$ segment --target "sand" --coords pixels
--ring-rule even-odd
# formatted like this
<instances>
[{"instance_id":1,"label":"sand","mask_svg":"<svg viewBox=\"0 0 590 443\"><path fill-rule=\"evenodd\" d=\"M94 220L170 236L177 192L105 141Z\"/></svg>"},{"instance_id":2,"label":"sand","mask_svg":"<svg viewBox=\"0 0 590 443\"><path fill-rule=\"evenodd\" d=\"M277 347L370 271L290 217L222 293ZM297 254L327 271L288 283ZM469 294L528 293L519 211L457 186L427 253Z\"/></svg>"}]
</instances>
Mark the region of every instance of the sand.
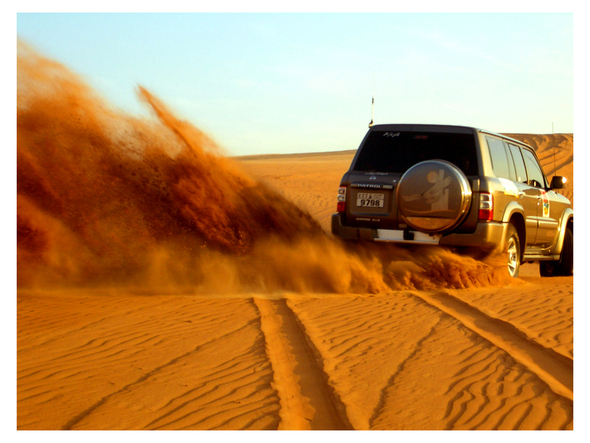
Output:
<instances>
[{"instance_id":1,"label":"sand","mask_svg":"<svg viewBox=\"0 0 590 443\"><path fill-rule=\"evenodd\" d=\"M573 278L539 278L537 265L525 265L518 286L347 294L281 292L220 294L160 293L110 289L18 290L18 429L501 429L573 429ZM241 160L246 170L266 180L312 214L326 228L340 176L350 161L351 152L319 155L282 156Z\"/></svg>"},{"instance_id":2,"label":"sand","mask_svg":"<svg viewBox=\"0 0 590 443\"><path fill-rule=\"evenodd\" d=\"M340 179L355 152L225 158L207 135L173 115L162 102L142 88L138 95L156 113L156 121L144 121L114 112L64 67L19 46L17 185L17 430L307 430L573 429L573 277L540 278L537 264L524 264L519 279L509 279L491 266L446 250L360 247L345 247L330 236L329 224ZM571 179L563 193L573 199L573 135L516 135L535 146L547 174L559 173Z\"/></svg>"}]
</instances>

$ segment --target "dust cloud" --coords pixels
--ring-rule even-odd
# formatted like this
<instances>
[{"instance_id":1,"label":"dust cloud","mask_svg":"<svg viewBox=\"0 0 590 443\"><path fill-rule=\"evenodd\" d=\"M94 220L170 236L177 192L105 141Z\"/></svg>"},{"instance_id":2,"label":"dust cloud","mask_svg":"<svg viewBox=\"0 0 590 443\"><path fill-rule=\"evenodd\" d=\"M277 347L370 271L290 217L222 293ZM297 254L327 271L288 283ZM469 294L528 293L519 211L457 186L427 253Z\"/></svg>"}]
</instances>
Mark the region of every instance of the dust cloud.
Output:
<instances>
[{"instance_id":1,"label":"dust cloud","mask_svg":"<svg viewBox=\"0 0 590 443\"><path fill-rule=\"evenodd\" d=\"M178 119L160 100L140 86L137 95L153 113L153 118L134 118L110 106L65 66L42 56L20 41L18 45L17 65L17 283L19 288L41 288L85 286L111 286L164 288L187 287L203 292L285 291L347 293L378 293L393 289L484 286L505 281L502 271L446 250L418 249L409 250L389 245L344 245L330 237L308 213L304 212L272 188L245 173L236 162L228 158L208 136L188 122Z\"/></svg>"}]
</instances>

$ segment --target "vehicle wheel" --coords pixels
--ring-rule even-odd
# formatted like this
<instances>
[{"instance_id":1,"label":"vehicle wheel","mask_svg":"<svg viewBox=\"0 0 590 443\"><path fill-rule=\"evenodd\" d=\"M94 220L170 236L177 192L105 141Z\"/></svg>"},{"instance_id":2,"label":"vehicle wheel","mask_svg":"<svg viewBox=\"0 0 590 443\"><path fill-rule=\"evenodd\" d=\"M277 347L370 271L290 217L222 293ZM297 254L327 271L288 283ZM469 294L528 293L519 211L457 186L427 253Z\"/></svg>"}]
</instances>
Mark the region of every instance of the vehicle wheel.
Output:
<instances>
[{"instance_id":1,"label":"vehicle wheel","mask_svg":"<svg viewBox=\"0 0 590 443\"><path fill-rule=\"evenodd\" d=\"M518 234L514 225L510 224L508 228L507 234L507 238L504 250L506 257L507 269L510 276L516 278L519 274L521 262L521 249L520 242Z\"/></svg>"},{"instance_id":2,"label":"vehicle wheel","mask_svg":"<svg viewBox=\"0 0 590 443\"><path fill-rule=\"evenodd\" d=\"M540 273L542 277L567 276L573 276L573 232L568 228L566 228L561 255L559 260L555 261L543 261L539 262L540 268Z\"/></svg>"}]
</instances>

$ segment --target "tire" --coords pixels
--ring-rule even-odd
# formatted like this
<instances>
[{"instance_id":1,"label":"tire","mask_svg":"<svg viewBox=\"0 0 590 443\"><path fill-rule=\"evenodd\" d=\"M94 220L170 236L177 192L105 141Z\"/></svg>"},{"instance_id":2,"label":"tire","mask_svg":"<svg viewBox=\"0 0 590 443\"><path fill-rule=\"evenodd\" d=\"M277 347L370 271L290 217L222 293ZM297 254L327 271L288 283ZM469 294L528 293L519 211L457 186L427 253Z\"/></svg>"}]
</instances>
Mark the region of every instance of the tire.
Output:
<instances>
[{"instance_id":1,"label":"tire","mask_svg":"<svg viewBox=\"0 0 590 443\"><path fill-rule=\"evenodd\" d=\"M560 259L556 261L539 261L540 269L540 273L542 277L569 276L573 276L573 232L568 228L566 227Z\"/></svg>"},{"instance_id":2,"label":"tire","mask_svg":"<svg viewBox=\"0 0 590 443\"><path fill-rule=\"evenodd\" d=\"M521 262L521 246L519 237L516 229L514 225L510 224L507 231L506 242L504 248L504 252L506 259L506 264L508 273L512 278L517 278L519 274Z\"/></svg>"},{"instance_id":3,"label":"tire","mask_svg":"<svg viewBox=\"0 0 590 443\"><path fill-rule=\"evenodd\" d=\"M396 199L401 217L407 225L418 231L429 233L441 233L450 231L461 223L465 218L471 205L472 195L470 183L462 171L453 164L443 160L427 160L414 165L403 174L396 191Z\"/></svg>"}]
</instances>

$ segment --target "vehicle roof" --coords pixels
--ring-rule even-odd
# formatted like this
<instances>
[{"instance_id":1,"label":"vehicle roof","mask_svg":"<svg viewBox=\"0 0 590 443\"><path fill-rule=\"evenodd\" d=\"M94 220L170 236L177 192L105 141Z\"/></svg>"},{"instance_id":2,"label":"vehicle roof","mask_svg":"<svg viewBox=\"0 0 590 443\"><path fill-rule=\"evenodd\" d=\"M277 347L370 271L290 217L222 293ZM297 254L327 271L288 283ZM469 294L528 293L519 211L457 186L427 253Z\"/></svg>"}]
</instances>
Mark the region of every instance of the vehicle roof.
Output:
<instances>
[{"instance_id":1,"label":"vehicle roof","mask_svg":"<svg viewBox=\"0 0 590 443\"><path fill-rule=\"evenodd\" d=\"M454 133L482 133L494 136L522 145L526 146L532 149L530 145L521 141L505 135L482 129L468 126L452 125L430 124L409 124L405 123L401 124L395 123L389 124L378 124L370 126L370 130L378 129L381 130L392 130L415 131L433 132L438 131Z\"/></svg>"}]
</instances>

